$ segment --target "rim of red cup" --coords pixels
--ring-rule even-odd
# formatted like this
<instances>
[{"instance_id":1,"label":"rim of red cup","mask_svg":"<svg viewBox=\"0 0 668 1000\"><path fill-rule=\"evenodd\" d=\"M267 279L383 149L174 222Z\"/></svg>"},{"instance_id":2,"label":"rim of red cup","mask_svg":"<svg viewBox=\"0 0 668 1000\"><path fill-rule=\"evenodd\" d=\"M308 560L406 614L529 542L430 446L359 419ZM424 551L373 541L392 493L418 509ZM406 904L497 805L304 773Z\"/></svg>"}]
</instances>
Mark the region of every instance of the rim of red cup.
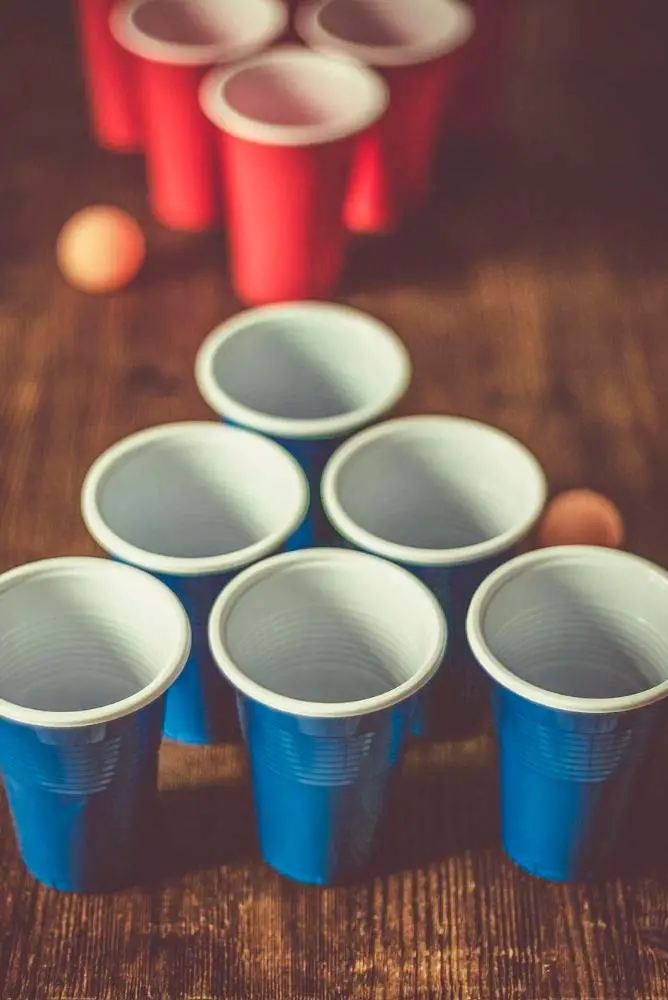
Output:
<instances>
[{"instance_id":1,"label":"rim of red cup","mask_svg":"<svg viewBox=\"0 0 668 1000\"><path fill-rule=\"evenodd\" d=\"M237 0L238 6L253 15L252 26L252 36L237 40L221 35L220 39L210 42L181 42L164 39L143 29L137 22L137 14L141 9L153 4L169 3L193 8L193 0L129 0L117 4L112 10L110 16L110 28L113 35L122 47L133 54L147 60L171 65L194 66L206 66L245 58L254 52L272 43L286 30L288 22L288 9L278 0ZM203 3L196 4L224 18L227 0L218 4ZM258 19L260 12L265 16L261 24Z\"/></svg>"},{"instance_id":2,"label":"rim of red cup","mask_svg":"<svg viewBox=\"0 0 668 1000\"><path fill-rule=\"evenodd\" d=\"M315 52L302 46L281 45L232 66L213 69L204 79L200 87L200 104L204 113L216 127L238 138L266 145L305 146L332 142L363 132L382 117L389 103L389 92L385 81L371 69L356 60L341 54ZM266 71L270 66L286 69L286 83L290 83L289 70L298 67L302 73L310 67L313 74L313 87L308 94L312 99L318 83L332 105L332 95L340 94L342 84L347 81L357 85L354 99L339 102L336 115L326 116L324 107L322 118L308 123L272 121L265 116L253 115L240 109L230 90L241 76Z\"/></svg>"},{"instance_id":3,"label":"rim of red cup","mask_svg":"<svg viewBox=\"0 0 668 1000\"><path fill-rule=\"evenodd\" d=\"M81 492L81 513L88 531L103 549L119 559L150 572L179 576L196 576L226 573L244 567L273 553L295 532L305 517L309 502L309 487L301 467L287 451L270 439L242 428L230 427L215 421L193 421L159 425L131 434L112 445L95 460L86 474ZM102 509L103 492L113 475L124 467L141 461L143 451L154 446L169 444L178 448L184 456L199 442L203 447L210 448L212 461L216 455L221 459L223 445L233 439L240 455L256 452L258 467L265 469L269 480L272 468L284 474L292 492L291 501L290 513L261 538L242 547L223 552L200 556L175 555L144 548L122 536L108 521ZM267 482L264 488L269 489L273 484Z\"/></svg>"},{"instance_id":4,"label":"rim of red cup","mask_svg":"<svg viewBox=\"0 0 668 1000\"><path fill-rule=\"evenodd\" d=\"M29 563L0 574L0 602L7 593L35 580L86 578L90 589L92 608L96 592L100 594L100 614L113 635L113 619L104 613L104 605L112 581L121 582L125 590L142 589L147 609L150 602L155 621L145 620L146 627L165 628L165 616L172 620L167 622L174 632L174 641L171 653L165 657L165 664L148 683L135 693L120 700L94 708L65 711L33 708L0 698L0 717L22 724L39 728L58 729L72 729L107 723L135 713L158 699L176 680L186 663L191 647L191 629L185 610L173 592L161 581L137 568L105 559L85 556L81 557L58 557ZM62 617L53 622L53 634L56 638L63 625Z\"/></svg>"},{"instance_id":5,"label":"rim of red cup","mask_svg":"<svg viewBox=\"0 0 668 1000\"><path fill-rule=\"evenodd\" d=\"M347 434L371 423L392 409L404 395L409 385L412 371L409 354L399 337L391 328L374 316L348 306L332 303L304 301L276 304L245 310L214 329L204 340L198 352L195 367L195 379L203 399L218 416L256 431L280 438L314 439L319 438L333 438ZM225 390L216 377L215 368L219 353L234 337L241 336L253 325L274 318L284 318L287 323L296 315L303 321L310 319L315 339L323 335L318 323L318 316L325 313L345 323L363 324L366 330L374 336L394 369L394 373L384 392L365 405L333 416L311 418L283 417L248 406Z\"/></svg>"},{"instance_id":6,"label":"rim of red cup","mask_svg":"<svg viewBox=\"0 0 668 1000\"><path fill-rule=\"evenodd\" d=\"M325 512L339 534L354 544L381 557L408 565L439 567L459 566L490 558L506 551L527 536L541 515L547 494L547 483L544 471L533 453L517 439L496 427L467 418L448 415L423 414L395 418L360 431L337 448L325 467L321 482L321 495ZM520 467L526 483L527 500L524 511L509 528L484 541L451 548L425 548L394 541L373 532L360 524L348 512L341 498L341 481L350 463L389 439L408 441L421 433L433 434L433 442L442 451L445 442L439 439L446 431L454 431L462 436L461 449L474 449L477 440L492 444L507 463L514 462Z\"/></svg>"},{"instance_id":7,"label":"rim of red cup","mask_svg":"<svg viewBox=\"0 0 668 1000\"><path fill-rule=\"evenodd\" d=\"M457 0L402 0L403 12L409 7L411 19L415 20L416 10L420 3L427 13L424 34L404 43L390 44L376 44L350 39L334 32L325 22L328 11L340 4L342 0L316 0L298 9L295 22L297 33L309 45L315 49L325 51L344 52L368 65L385 68L399 67L420 64L454 52L470 39L475 29L475 15L470 5ZM381 0L380 6L386 9L392 5L387 0ZM353 0L361 6L365 0Z\"/></svg>"},{"instance_id":8,"label":"rim of red cup","mask_svg":"<svg viewBox=\"0 0 668 1000\"><path fill-rule=\"evenodd\" d=\"M589 697L559 693L526 680L504 665L492 650L486 636L485 620L491 605L505 587L510 586L522 576L547 567L572 566L576 568L585 564L605 574L625 571L626 586L633 586L633 579L651 580L651 586L658 592L662 589L668 606L668 571L632 553L597 546L575 545L541 549L521 555L506 563L489 575L475 593L467 613L467 636L471 649L479 664L494 681L513 693L529 701L545 707L571 713L602 714L626 712L646 706L668 697L668 680L663 680L633 694L609 697Z\"/></svg>"},{"instance_id":9,"label":"rim of red cup","mask_svg":"<svg viewBox=\"0 0 668 1000\"><path fill-rule=\"evenodd\" d=\"M357 717L388 709L406 700L423 688L439 669L447 646L448 626L440 604L430 589L408 570L371 554L324 547L275 555L244 570L227 585L215 601L209 618L208 635L210 648L219 670L233 687L248 697L275 710L301 717L337 719ZM395 587L403 587L407 605L402 608L403 620L411 624L419 620L422 626L419 639L425 644L416 655L417 662L409 677L379 694L352 701L311 701L280 693L253 678L237 661L230 639L230 619L244 597L276 575L289 575L301 569L314 570L319 574L356 572L395 581ZM360 621L372 613L367 609L359 609ZM279 628L289 627L282 618ZM400 623L402 614L393 619ZM417 642L408 647L415 651Z\"/></svg>"}]
</instances>

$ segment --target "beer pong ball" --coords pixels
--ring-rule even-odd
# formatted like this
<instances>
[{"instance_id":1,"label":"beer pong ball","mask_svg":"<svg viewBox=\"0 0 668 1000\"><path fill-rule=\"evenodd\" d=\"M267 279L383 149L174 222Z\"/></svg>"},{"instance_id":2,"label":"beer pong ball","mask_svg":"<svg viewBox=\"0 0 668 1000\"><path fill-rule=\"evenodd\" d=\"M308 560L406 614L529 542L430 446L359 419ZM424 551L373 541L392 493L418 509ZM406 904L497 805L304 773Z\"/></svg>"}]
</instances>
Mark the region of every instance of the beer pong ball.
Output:
<instances>
[{"instance_id":1,"label":"beer pong ball","mask_svg":"<svg viewBox=\"0 0 668 1000\"><path fill-rule=\"evenodd\" d=\"M622 544L625 531L622 515L612 501L600 494L586 489L578 489L559 494L549 504L541 523L539 535L541 545L545 547L577 544L619 548Z\"/></svg>"},{"instance_id":2,"label":"beer pong ball","mask_svg":"<svg viewBox=\"0 0 668 1000\"><path fill-rule=\"evenodd\" d=\"M65 279L74 287L90 293L104 293L118 290L129 283L136 275L144 262L146 249L145 238L138 224L129 214L115 207L99 205L86 208L76 213L64 225L57 240L56 253L58 265Z\"/></svg>"}]
</instances>

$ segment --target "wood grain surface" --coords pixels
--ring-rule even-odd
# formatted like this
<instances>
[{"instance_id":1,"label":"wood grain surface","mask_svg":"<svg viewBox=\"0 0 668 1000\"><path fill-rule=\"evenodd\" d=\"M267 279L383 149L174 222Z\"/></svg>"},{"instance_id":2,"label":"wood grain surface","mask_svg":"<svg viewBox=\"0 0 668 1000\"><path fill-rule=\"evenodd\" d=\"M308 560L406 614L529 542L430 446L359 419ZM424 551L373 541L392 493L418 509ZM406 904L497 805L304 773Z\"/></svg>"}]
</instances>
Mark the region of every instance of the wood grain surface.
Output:
<instances>
[{"instance_id":1,"label":"wood grain surface","mask_svg":"<svg viewBox=\"0 0 668 1000\"><path fill-rule=\"evenodd\" d=\"M659 741L638 793L618 877L593 886L558 886L531 879L502 857L498 844L495 766L491 742L486 735L467 743L426 745L411 751L374 871L357 885L324 891L291 885L259 861L242 752L236 745L208 750L164 747L155 851L143 885L115 896L62 896L37 886L20 866L5 805L0 814L0 996L5 1000L267 1000L445 998L449 1000L620 1000L668 998L668 818L665 741ZM553 490L584 484L610 494L627 515L630 548L665 565L668 561L668 160L666 122L668 6L659 0L519 0L521 25L502 127L494 143L485 150L445 152L435 201L426 219L397 238L359 243L352 255L342 298L383 318L399 330L415 358L415 382L403 410L458 413L496 423L530 444L547 468ZM205 333L239 308L228 286L222 237L183 237L160 229L147 215L141 160L99 152L89 141L69 11L63 0L3 0L0 17L0 569L44 556L95 552L79 518L78 495L85 470L102 448L135 429L169 420L210 416L191 378L195 352ZM87 297L67 287L56 270L53 241L71 212L93 201L119 204L138 216L148 234L151 254L142 280L114 297Z\"/></svg>"}]
</instances>

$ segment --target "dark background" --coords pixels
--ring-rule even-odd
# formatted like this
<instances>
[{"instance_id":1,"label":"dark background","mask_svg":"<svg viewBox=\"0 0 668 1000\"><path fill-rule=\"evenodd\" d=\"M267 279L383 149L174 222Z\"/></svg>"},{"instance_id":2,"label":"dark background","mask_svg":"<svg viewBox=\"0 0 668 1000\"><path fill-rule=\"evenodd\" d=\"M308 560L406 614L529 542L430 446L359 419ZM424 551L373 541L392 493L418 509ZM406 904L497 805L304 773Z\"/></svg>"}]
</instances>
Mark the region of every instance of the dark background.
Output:
<instances>
[{"instance_id":1,"label":"dark background","mask_svg":"<svg viewBox=\"0 0 668 1000\"><path fill-rule=\"evenodd\" d=\"M0 813L0 995L6 1000L194 1000L339 997L360 1000L441 997L457 1000L624 1000L668 997L668 938L666 746L659 741L638 793L618 878L590 887L545 885L521 873L499 853L493 751L487 736L464 743L427 745L411 750L375 871L356 886L323 891L291 885L261 865L256 849L242 753L237 746L206 750L165 747L156 842L143 887L110 897L67 897L40 888L21 870L5 806ZM618 502L628 519L629 547L665 565L668 560L668 219L666 124L668 6L660 0L520 0L520 29L501 133L488 149L445 155L430 217L396 238L358 243L353 252L342 298L383 318L399 331L415 358L415 382L403 410L462 413L498 424L526 442L544 463L554 490L582 484L603 490ZM0 569L48 555L95 552L78 516L78 496L83 474L97 453L125 434L153 423L209 415L191 378L196 349L209 329L238 309L226 277L222 237L181 236L162 230L147 218L141 160L102 153L90 143L69 12L64 0L3 0L0 4ZM141 280L115 297L89 298L65 286L56 269L53 242L70 213L94 201L119 204L140 218L150 241L149 261Z\"/></svg>"}]
</instances>

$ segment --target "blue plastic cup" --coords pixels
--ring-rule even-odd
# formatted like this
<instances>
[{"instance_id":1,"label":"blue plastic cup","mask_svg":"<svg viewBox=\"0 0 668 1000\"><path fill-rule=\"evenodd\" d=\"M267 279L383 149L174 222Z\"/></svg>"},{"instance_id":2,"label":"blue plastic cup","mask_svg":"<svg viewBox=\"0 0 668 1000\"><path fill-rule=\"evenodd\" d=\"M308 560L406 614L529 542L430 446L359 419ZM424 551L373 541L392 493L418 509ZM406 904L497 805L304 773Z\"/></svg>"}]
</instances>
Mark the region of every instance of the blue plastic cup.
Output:
<instances>
[{"instance_id":1,"label":"blue plastic cup","mask_svg":"<svg viewBox=\"0 0 668 1000\"><path fill-rule=\"evenodd\" d=\"M179 676L190 648L190 629L184 609L169 590L146 573L101 559L57 558L25 565L0 576L0 765L21 855L29 871L40 881L59 890L83 892L111 890L128 884L138 872L154 801L165 692Z\"/></svg>"},{"instance_id":2,"label":"blue plastic cup","mask_svg":"<svg viewBox=\"0 0 668 1000\"><path fill-rule=\"evenodd\" d=\"M567 881L599 877L608 871L624 826L631 784L643 760L653 728L668 692L668 573L635 556L613 550L589 547L567 547L542 550L519 557L489 576L474 596L468 616L468 635L476 658L495 683L495 720L499 742L502 836L504 850L522 868L545 879Z\"/></svg>"},{"instance_id":3,"label":"blue plastic cup","mask_svg":"<svg viewBox=\"0 0 668 1000\"><path fill-rule=\"evenodd\" d=\"M407 351L393 330L372 316L342 305L316 302L301 302L267 306L245 311L215 329L203 343L198 354L195 371L197 383L204 400L223 420L268 435L290 452L302 466L311 487L311 502L307 519L290 541L287 548L294 549L335 542L334 534L321 509L320 480L326 461L344 439L388 413L404 395L410 381L411 367Z\"/></svg>"},{"instance_id":4,"label":"blue plastic cup","mask_svg":"<svg viewBox=\"0 0 668 1000\"><path fill-rule=\"evenodd\" d=\"M324 471L321 496L326 515L346 543L401 564L431 588L441 603L449 623L448 659L423 698L414 722L414 735L457 736L475 727L485 703L486 677L472 658L466 637L466 616L471 598L482 580L495 568L513 555L518 544L528 535L542 512L546 495L546 481L539 463L521 443L497 429L471 420L447 416L417 416L388 421L354 436L335 453Z\"/></svg>"},{"instance_id":5,"label":"blue plastic cup","mask_svg":"<svg viewBox=\"0 0 668 1000\"><path fill-rule=\"evenodd\" d=\"M393 770L400 757L416 697L439 665L446 644L446 624L441 608L429 590L403 569L369 555L322 547L273 557L240 574L217 599L210 618L209 637L214 658L227 680L237 689L240 715L248 748L261 852L266 862L287 877L306 883L333 884L357 876L369 860Z\"/></svg>"},{"instance_id":6,"label":"blue plastic cup","mask_svg":"<svg viewBox=\"0 0 668 1000\"><path fill-rule=\"evenodd\" d=\"M172 423L136 433L115 444L95 461L86 477L82 491L82 515L91 535L113 557L151 572L171 588L186 608L192 628L192 650L182 674L168 693L163 735L188 744L208 744L235 738L234 698L212 661L207 639L208 618L215 598L240 569L282 548L301 522L308 507L308 486L299 465L282 449L262 436L212 422Z\"/></svg>"}]
</instances>

